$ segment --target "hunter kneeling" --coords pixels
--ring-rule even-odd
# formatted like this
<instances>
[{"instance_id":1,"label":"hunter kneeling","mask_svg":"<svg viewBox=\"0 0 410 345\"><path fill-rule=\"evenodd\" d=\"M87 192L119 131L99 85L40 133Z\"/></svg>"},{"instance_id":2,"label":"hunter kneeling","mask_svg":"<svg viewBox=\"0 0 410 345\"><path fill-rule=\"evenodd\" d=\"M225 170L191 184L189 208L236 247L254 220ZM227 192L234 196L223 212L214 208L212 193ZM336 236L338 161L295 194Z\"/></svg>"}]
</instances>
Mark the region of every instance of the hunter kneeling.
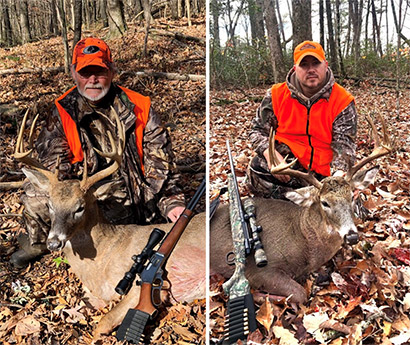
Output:
<instances>
[{"instance_id":1,"label":"hunter kneeling","mask_svg":"<svg viewBox=\"0 0 410 345\"><path fill-rule=\"evenodd\" d=\"M71 73L76 85L56 100L54 108L35 143L40 163L47 169L59 168L59 180L76 179L81 177L84 171L84 156L86 156L88 175L93 176L111 164L106 158L98 155L95 149L107 152L111 147L108 133L112 133L114 141L118 141L115 118L112 109L117 113L125 129L125 144L120 168L100 184L105 183L105 192L98 201L105 217L111 224L153 224L165 222L167 217L174 223L184 208L184 198L178 185L179 176L175 168L169 135L151 105L150 99L138 93L117 85L113 81L116 71L110 49L103 40L96 38L86 38L78 42L74 49L71 69ZM47 251L46 241L49 234L51 223L50 214L53 210L47 205L47 195L34 188L32 184L27 182L24 186L25 194L21 197L25 207L23 215L28 235L20 235L19 240L21 249L12 255L11 262L17 267L24 267ZM60 164L56 167L57 159L60 159Z\"/></svg>"}]
</instances>

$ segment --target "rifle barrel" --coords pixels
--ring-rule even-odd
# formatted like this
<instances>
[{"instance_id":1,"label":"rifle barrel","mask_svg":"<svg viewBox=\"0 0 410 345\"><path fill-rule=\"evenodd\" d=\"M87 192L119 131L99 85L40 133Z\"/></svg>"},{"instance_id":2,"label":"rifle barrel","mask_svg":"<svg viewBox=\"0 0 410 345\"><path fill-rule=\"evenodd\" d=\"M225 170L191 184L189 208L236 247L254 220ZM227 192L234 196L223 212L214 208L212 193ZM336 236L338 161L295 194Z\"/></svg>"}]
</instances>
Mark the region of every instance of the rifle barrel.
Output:
<instances>
[{"instance_id":1,"label":"rifle barrel","mask_svg":"<svg viewBox=\"0 0 410 345\"><path fill-rule=\"evenodd\" d=\"M232 176L234 188L237 200L238 200L238 207L239 215L244 235L245 247L245 253L247 257L250 254L251 250L251 244L249 230L245 217L240 196L239 189L237 182L235 171L234 169L235 169L230 147L229 139L226 139L226 143L231 170L231 174Z\"/></svg>"}]
</instances>

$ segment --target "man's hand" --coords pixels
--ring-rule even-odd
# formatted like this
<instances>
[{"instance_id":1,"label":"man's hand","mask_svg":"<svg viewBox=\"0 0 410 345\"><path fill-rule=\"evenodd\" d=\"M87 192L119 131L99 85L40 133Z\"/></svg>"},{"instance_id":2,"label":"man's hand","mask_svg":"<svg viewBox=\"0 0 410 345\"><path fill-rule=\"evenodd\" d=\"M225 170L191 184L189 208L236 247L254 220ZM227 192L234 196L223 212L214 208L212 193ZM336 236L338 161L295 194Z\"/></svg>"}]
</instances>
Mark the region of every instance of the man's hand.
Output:
<instances>
[{"instance_id":1,"label":"man's hand","mask_svg":"<svg viewBox=\"0 0 410 345\"><path fill-rule=\"evenodd\" d=\"M182 214L185 208L186 207L179 206L174 207L176 208L171 209L167 216L172 222L176 222L181 214Z\"/></svg>"},{"instance_id":2,"label":"man's hand","mask_svg":"<svg viewBox=\"0 0 410 345\"><path fill-rule=\"evenodd\" d=\"M290 181L290 177L291 176L287 175L274 174L273 176L278 180L283 183L286 183ZM272 164L270 161L269 156L269 149L266 149L263 154L267 162L270 171ZM275 154L278 161L280 162L284 161L284 159L282 155L278 152L275 150L274 154Z\"/></svg>"}]
</instances>

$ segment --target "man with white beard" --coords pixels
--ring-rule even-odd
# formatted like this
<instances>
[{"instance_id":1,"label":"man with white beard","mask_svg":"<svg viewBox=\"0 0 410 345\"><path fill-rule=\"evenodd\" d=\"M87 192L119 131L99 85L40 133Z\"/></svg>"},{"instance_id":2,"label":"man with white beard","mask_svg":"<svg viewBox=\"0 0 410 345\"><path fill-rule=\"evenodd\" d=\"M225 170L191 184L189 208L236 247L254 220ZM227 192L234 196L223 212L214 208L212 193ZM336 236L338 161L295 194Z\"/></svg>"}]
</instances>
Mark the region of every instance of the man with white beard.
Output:
<instances>
[{"instance_id":1,"label":"man with white beard","mask_svg":"<svg viewBox=\"0 0 410 345\"><path fill-rule=\"evenodd\" d=\"M96 153L95 149L105 152L111 152L111 147L108 132L112 134L115 142L117 134L115 117L112 108L117 112L125 130L126 141L120 169L103 182L109 184L109 195L104 195L104 200L99 201L107 220L115 224L143 224L164 222L166 218L175 222L184 209L184 197L178 184L179 177L173 159L170 138L159 117L152 108L150 98L113 83L116 70L109 47L103 40L96 38L86 38L78 42L74 48L71 69L71 73L76 85L70 89L56 100L54 108L43 127L35 144L39 159L44 166L51 170L58 168L60 180L76 178L80 179L84 171L84 158L86 156L88 175L92 175L107 167L111 162ZM21 249L12 255L11 262L17 267L25 267L31 261L46 252L45 244L50 226L49 209L44 195L39 195L30 183L26 183L22 197L25 209L23 214L28 234L18 237ZM60 162L57 168L56 161Z\"/></svg>"}]
</instances>

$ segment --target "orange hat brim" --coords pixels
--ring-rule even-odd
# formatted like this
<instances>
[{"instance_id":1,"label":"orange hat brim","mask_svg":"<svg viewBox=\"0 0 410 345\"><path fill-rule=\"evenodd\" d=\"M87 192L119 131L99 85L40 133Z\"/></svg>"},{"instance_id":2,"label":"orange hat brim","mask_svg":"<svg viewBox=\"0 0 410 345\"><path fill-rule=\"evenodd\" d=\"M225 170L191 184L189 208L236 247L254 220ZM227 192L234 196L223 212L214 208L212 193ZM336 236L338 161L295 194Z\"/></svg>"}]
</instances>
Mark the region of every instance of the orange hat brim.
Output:
<instances>
[{"instance_id":1,"label":"orange hat brim","mask_svg":"<svg viewBox=\"0 0 410 345\"><path fill-rule=\"evenodd\" d=\"M103 59L99 58L96 58L92 59L85 59L81 61L81 60L77 62L76 69L77 72L86 67L91 66L100 66L104 68L109 69L109 67L105 61Z\"/></svg>"},{"instance_id":2,"label":"orange hat brim","mask_svg":"<svg viewBox=\"0 0 410 345\"><path fill-rule=\"evenodd\" d=\"M299 65L301 61L302 61L304 57L309 56L309 55L314 57L318 59L321 62L325 61L325 59L323 59L323 57L316 53L314 52L308 51L304 53L298 58L298 59L295 64L295 65Z\"/></svg>"}]
</instances>

